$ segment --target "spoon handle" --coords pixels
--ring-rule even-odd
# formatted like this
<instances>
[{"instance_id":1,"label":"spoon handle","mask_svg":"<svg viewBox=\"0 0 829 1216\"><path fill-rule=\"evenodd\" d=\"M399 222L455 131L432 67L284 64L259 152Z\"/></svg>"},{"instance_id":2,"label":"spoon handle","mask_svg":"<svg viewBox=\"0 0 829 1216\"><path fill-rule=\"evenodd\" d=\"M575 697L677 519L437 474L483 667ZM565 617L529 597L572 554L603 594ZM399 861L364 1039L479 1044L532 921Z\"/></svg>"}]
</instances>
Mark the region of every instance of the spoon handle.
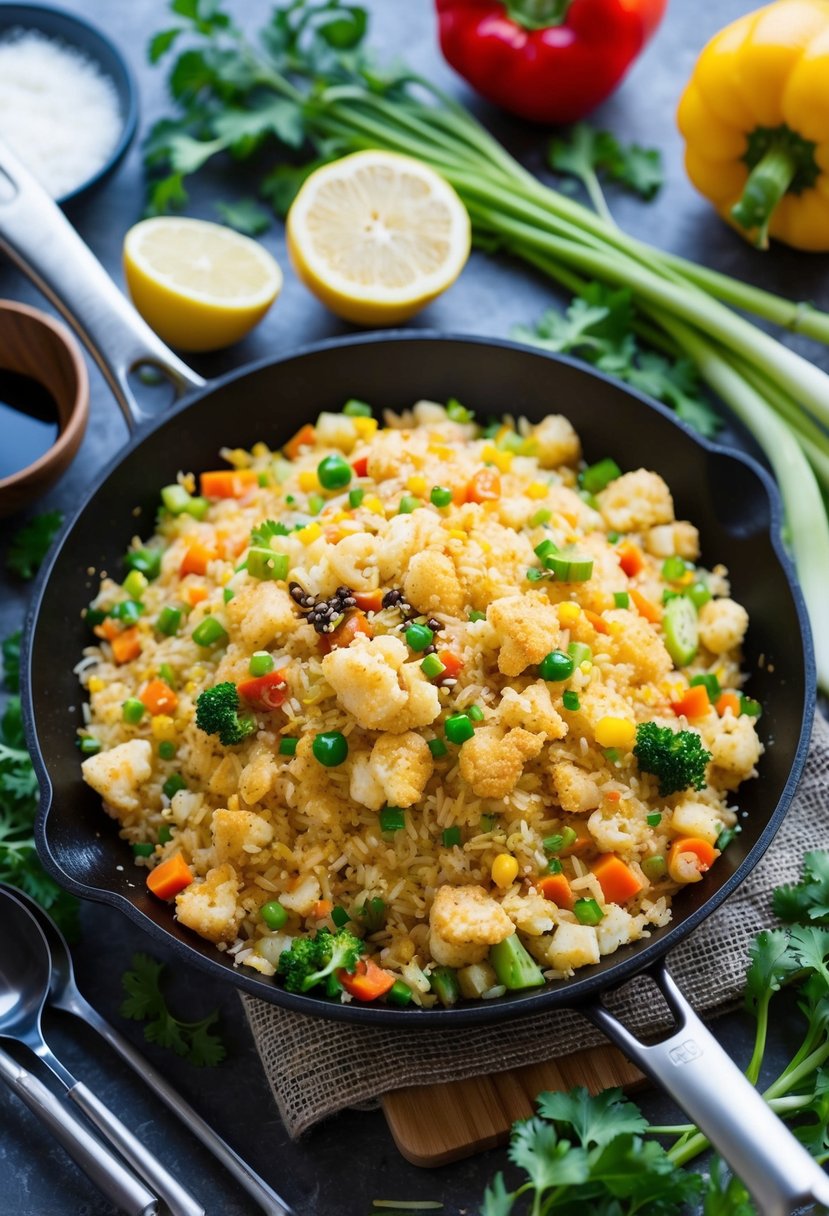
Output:
<instances>
[{"instance_id":1,"label":"spoon handle","mask_svg":"<svg viewBox=\"0 0 829 1216\"><path fill-rule=\"evenodd\" d=\"M77 1001L67 1008L84 1019L143 1080L206 1148L220 1161L239 1184L268 1216L293 1216L290 1207L172 1086L162 1074L117 1030L92 1006L77 993Z\"/></svg>"},{"instance_id":2,"label":"spoon handle","mask_svg":"<svg viewBox=\"0 0 829 1216\"><path fill-rule=\"evenodd\" d=\"M76 1163L119 1211L131 1216L155 1216L159 1207L155 1196L105 1146L101 1144L43 1083L4 1052L0 1050L0 1076L35 1115L41 1120Z\"/></svg>"},{"instance_id":3,"label":"spoon handle","mask_svg":"<svg viewBox=\"0 0 829 1216\"><path fill-rule=\"evenodd\" d=\"M77 1082L67 1090L68 1096L86 1115L102 1135L125 1159L132 1167L153 1189L168 1208L171 1216L206 1216L204 1208L175 1178L164 1166L87 1086L81 1082Z\"/></svg>"}]
</instances>

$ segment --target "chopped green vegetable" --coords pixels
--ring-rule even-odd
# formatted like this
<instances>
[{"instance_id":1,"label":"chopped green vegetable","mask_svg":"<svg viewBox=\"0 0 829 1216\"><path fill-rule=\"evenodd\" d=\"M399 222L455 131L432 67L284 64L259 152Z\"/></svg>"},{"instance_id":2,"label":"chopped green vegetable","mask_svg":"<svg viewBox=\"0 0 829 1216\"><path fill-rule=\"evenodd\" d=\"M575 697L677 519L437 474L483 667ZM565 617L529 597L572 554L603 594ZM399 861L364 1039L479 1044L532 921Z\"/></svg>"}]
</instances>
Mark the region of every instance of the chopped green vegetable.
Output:
<instances>
[{"instance_id":1,"label":"chopped green vegetable","mask_svg":"<svg viewBox=\"0 0 829 1216\"><path fill-rule=\"evenodd\" d=\"M145 1039L149 1042L169 1049L195 1066L216 1066L226 1057L226 1048L220 1037L210 1029L219 1021L218 1009L197 1021L183 1021L171 1013L161 992L160 983L166 965L140 952L132 957L132 970L124 973L121 983L127 995L120 1008L121 1017L147 1023L144 1029Z\"/></svg>"},{"instance_id":2,"label":"chopped green vegetable","mask_svg":"<svg viewBox=\"0 0 829 1216\"><path fill-rule=\"evenodd\" d=\"M319 763L326 767L337 767L345 761L348 755L349 748L347 738L339 731L316 733L312 745L312 753Z\"/></svg>"},{"instance_id":3,"label":"chopped green vegetable","mask_svg":"<svg viewBox=\"0 0 829 1216\"><path fill-rule=\"evenodd\" d=\"M446 404L447 415L450 420L457 423L467 423L473 421L474 417L474 413L465 407L455 398L450 398Z\"/></svg>"},{"instance_id":4,"label":"chopped green vegetable","mask_svg":"<svg viewBox=\"0 0 829 1216\"><path fill-rule=\"evenodd\" d=\"M344 405L342 412L346 415L352 417L371 417L373 412L370 405L360 400L351 398Z\"/></svg>"},{"instance_id":5,"label":"chopped green vegetable","mask_svg":"<svg viewBox=\"0 0 829 1216\"><path fill-rule=\"evenodd\" d=\"M519 990L531 987L543 986L545 981L541 970L522 944L517 933L513 933L501 942L490 947L489 960L495 972L499 982L509 990Z\"/></svg>"},{"instance_id":6,"label":"chopped green vegetable","mask_svg":"<svg viewBox=\"0 0 829 1216\"><path fill-rule=\"evenodd\" d=\"M239 699L236 685L231 682L224 682L203 690L199 695L196 702L196 726L206 733L218 735L220 742L225 746L232 746L240 743L256 729L256 721L252 718L239 716Z\"/></svg>"},{"instance_id":7,"label":"chopped green vegetable","mask_svg":"<svg viewBox=\"0 0 829 1216\"><path fill-rule=\"evenodd\" d=\"M416 497L408 494L401 497L398 507L398 514L408 514L412 513L422 505L420 500Z\"/></svg>"},{"instance_id":8,"label":"chopped green vegetable","mask_svg":"<svg viewBox=\"0 0 829 1216\"><path fill-rule=\"evenodd\" d=\"M578 922L583 925L594 926L600 923L604 916L602 909L596 900L592 898L582 898L576 900L573 908L573 912Z\"/></svg>"},{"instance_id":9,"label":"chopped green vegetable","mask_svg":"<svg viewBox=\"0 0 829 1216\"><path fill-rule=\"evenodd\" d=\"M456 972L453 968L446 966L435 967L429 976L430 987L437 997L440 1004L447 1008L456 1004L460 998L460 989Z\"/></svg>"},{"instance_id":10,"label":"chopped green vegetable","mask_svg":"<svg viewBox=\"0 0 829 1216\"><path fill-rule=\"evenodd\" d=\"M615 607L626 609L630 607L630 597L628 592L623 591L621 592L614 592L613 595L614 603Z\"/></svg>"},{"instance_id":11,"label":"chopped green vegetable","mask_svg":"<svg viewBox=\"0 0 829 1216\"><path fill-rule=\"evenodd\" d=\"M714 705L720 696L722 691L719 681L716 675L712 673L694 675L690 681L690 686L694 686L701 685L705 687L709 700Z\"/></svg>"},{"instance_id":12,"label":"chopped green vegetable","mask_svg":"<svg viewBox=\"0 0 829 1216\"><path fill-rule=\"evenodd\" d=\"M158 843L163 844L169 842L172 838L172 829L169 824L164 823L159 829L157 835Z\"/></svg>"},{"instance_id":13,"label":"chopped green vegetable","mask_svg":"<svg viewBox=\"0 0 829 1216\"><path fill-rule=\"evenodd\" d=\"M415 651L420 651L424 650L431 645L434 639L434 633L428 626L416 623L409 626L405 632L405 639L410 648Z\"/></svg>"},{"instance_id":14,"label":"chopped green vegetable","mask_svg":"<svg viewBox=\"0 0 829 1216\"><path fill-rule=\"evenodd\" d=\"M675 555L668 558L664 561L661 569L662 577L668 581L675 582L683 578L686 574L688 570L688 566L683 558Z\"/></svg>"},{"instance_id":15,"label":"chopped green vegetable","mask_svg":"<svg viewBox=\"0 0 829 1216\"><path fill-rule=\"evenodd\" d=\"M132 851L135 856L144 858L152 856L154 854L156 846L150 842L141 842L132 844Z\"/></svg>"},{"instance_id":16,"label":"chopped green vegetable","mask_svg":"<svg viewBox=\"0 0 829 1216\"><path fill-rule=\"evenodd\" d=\"M675 733L669 726L660 726L653 721L638 724L636 730L636 743L633 750L641 771L655 775L659 781L659 796L664 797L688 788L701 789L705 786L705 769L712 756L703 746L700 736L695 731L681 730Z\"/></svg>"},{"instance_id":17,"label":"chopped green vegetable","mask_svg":"<svg viewBox=\"0 0 829 1216\"><path fill-rule=\"evenodd\" d=\"M442 508L449 506L452 501L452 490L441 486L434 486L430 493L430 501L435 507Z\"/></svg>"},{"instance_id":18,"label":"chopped green vegetable","mask_svg":"<svg viewBox=\"0 0 829 1216\"><path fill-rule=\"evenodd\" d=\"M50 511L35 516L22 527L12 536L6 558L6 567L25 581L32 579L40 567L63 521L63 514L58 511Z\"/></svg>"},{"instance_id":19,"label":"chopped green vegetable","mask_svg":"<svg viewBox=\"0 0 829 1216\"><path fill-rule=\"evenodd\" d=\"M659 812L648 813L646 817L647 826L655 827L660 826L662 819L662 814Z\"/></svg>"},{"instance_id":20,"label":"chopped green vegetable","mask_svg":"<svg viewBox=\"0 0 829 1216\"><path fill-rule=\"evenodd\" d=\"M272 655L266 651L256 651L250 658L248 666L249 674L253 677L260 677L273 671L275 664Z\"/></svg>"},{"instance_id":21,"label":"chopped green vegetable","mask_svg":"<svg viewBox=\"0 0 829 1216\"><path fill-rule=\"evenodd\" d=\"M568 645L567 652L576 667L580 667L585 662L592 662L593 652L588 644L577 642L573 642Z\"/></svg>"},{"instance_id":22,"label":"chopped green vegetable","mask_svg":"<svg viewBox=\"0 0 829 1216\"><path fill-rule=\"evenodd\" d=\"M473 623L484 620L486 620L486 613L476 610L474 610L469 613L469 621Z\"/></svg>"},{"instance_id":23,"label":"chopped green vegetable","mask_svg":"<svg viewBox=\"0 0 829 1216\"><path fill-rule=\"evenodd\" d=\"M564 708L569 711L577 711L580 707L580 698L578 693L571 690L566 690L562 696L562 703Z\"/></svg>"},{"instance_id":24,"label":"chopped green vegetable","mask_svg":"<svg viewBox=\"0 0 829 1216\"><path fill-rule=\"evenodd\" d=\"M353 470L351 466L341 455L333 454L322 458L317 467L317 476L323 488L330 490L345 488L351 481L353 474Z\"/></svg>"},{"instance_id":25,"label":"chopped green vegetable","mask_svg":"<svg viewBox=\"0 0 829 1216\"><path fill-rule=\"evenodd\" d=\"M292 756L296 753L296 749L299 741L296 737L283 736L280 740L278 751L282 755Z\"/></svg>"},{"instance_id":26,"label":"chopped green vegetable","mask_svg":"<svg viewBox=\"0 0 829 1216\"><path fill-rule=\"evenodd\" d=\"M575 669L574 658L560 650L554 650L544 657L539 665L538 671L542 679L552 682L560 682L568 679L572 676Z\"/></svg>"},{"instance_id":27,"label":"chopped green vegetable","mask_svg":"<svg viewBox=\"0 0 829 1216\"><path fill-rule=\"evenodd\" d=\"M558 857L552 857L548 860L547 867L547 872L550 874L559 874L563 872L563 867L561 862Z\"/></svg>"},{"instance_id":28,"label":"chopped green vegetable","mask_svg":"<svg viewBox=\"0 0 829 1216\"><path fill-rule=\"evenodd\" d=\"M193 631L191 636L198 645L207 648L220 644L224 644L229 640L229 636L221 623L217 618L207 615Z\"/></svg>"},{"instance_id":29,"label":"chopped green vegetable","mask_svg":"<svg viewBox=\"0 0 829 1216\"><path fill-rule=\"evenodd\" d=\"M182 618L182 610L171 606L164 606L161 610L156 620L155 626L158 631L166 636L174 636L177 632L180 626Z\"/></svg>"},{"instance_id":30,"label":"chopped green vegetable","mask_svg":"<svg viewBox=\"0 0 829 1216\"><path fill-rule=\"evenodd\" d=\"M327 995L333 996L338 993L340 986L335 974L341 968L353 974L364 948L363 942L344 927L333 933L327 928L320 928L313 937L295 937L289 948L280 954L277 971L284 978L285 988L290 992L303 993L324 983Z\"/></svg>"},{"instance_id":31,"label":"chopped green vegetable","mask_svg":"<svg viewBox=\"0 0 829 1216\"><path fill-rule=\"evenodd\" d=\"M141 720L146 712L146 708L142 701L136 698L129 698L122 703L122 718L124 722L133 725L138 724Z\"/></svg>"},{"instance_id":32,"label":"chopped green vegetable","mask_svg":"<svg viewBox=\"0 0 829 1216\"><path fill-rule=\"evenodd\" d=\"M547 552L542 559L544 567L551 571L558 581L571 583L588 581L592 575L594 563L593 558L579 551L577 547L568 545L556 552Z\"/></svg>"},{"instance_id":33,"label":"chopped green vegetable","mask_svg":"<svg viewBox=\"0 0 829 1216\"><path fill-rule=\"evenodd\" d=\"M446 737L451 743L459 745L474 736L474 728L468 714L459 713L450 716L446 719L444 727Z\"/></svg>"},{"instance_id":34,"label":"chopped green vegetable","mask_svg":"<svg viewBox=\"0 0 829 1216\"><path fill-rule=\"evenodd\" d=\"M349 501L349 505L352 509L356 509L361 505L365 495L365 490L361 488L356 488L349 491L348 499Z\"/></svg>"},{"instance_id":35,"label":"chopped green vegetable","mask_svg":"<svg viewBox=\"0 0 829 1216\"><path fill-rule=\"evenodd\" d=\"M608 486L610 482L622 476L622 471L612 458L605 458L582 471L578 477L578 483L580 487L592 495L598 494Z\"/></svg>"},{"instance_id":36,"label":"chopped green vegetable","mask_svg":"<svg viewBox=\"0 0 829 1216\"><path fill-rule=\"evenodd\" d=\"M427 678L432 679L437 677L446 671L446 667L438 657L437 654L428 654L422 661L420 666Z\"/></svg>"},{"instance_id":37,"label":"chopped green vegetable","mask_svg":"<svg viewBox=\"0 0 829 1216\"><path fill-rule=\"evenodd\" d=\"M485 716L483 709L479 706L473 704L467 708L467 714L471 721L476 722L483 721Z\"/></svg>"},{"instance_id":38,"label":"chopped green vegetable","mask_svg":"<svg viewBox=\"0 0 829 1216\"><path fill-rule=\"evenodd\" d=\"M401 980L396 980L386 995L386 1001L394 1005L401 1007L405 1007L412 1003L413 998L411 989L406 983Z\"/></svg>"},{"instance_id":39,"label":"chopped green vegetable","mask_svg":"<svg viewBox=\"0 0 829 1216\"><path fill-rule=\"evenodd\" d=\"M291 530L283 523L268 519L252 528L250 542L251 546L269 549L272 536L283 537L289 535Z\"/></svg>"},{"instance_id":40,"label":"chopped green vegetable","mask_svg":"<svg viewBox=\"0 0 829 1216\"><path fill-rule=\"evenodd\" d=\"M187 788L187 784L183 777L179 774L173 774L166 779L162 786L162 790L166 797L172 799L176 793Z\"/></svg>"},{"instance_id":41,"label":"chopped green vegetable","mask_svg":"<svg viewBox=\"0 0 829 1216\"><path fill-rule=\"evenodd\" d=\"M112 606L106 615L111 618L119 621L128 626L135 624L143 614L145 610L145 606L142 602L129 599L127 599Z\"/></svg>"},{"instance_id":42,"label":"chopped green vegetable","mask_svg":"<svg viewBox=\"0 0 829 1216\"><path fill-rule=\"evenodd\" d=\"M93 736L89 735L84 735L79 740L79 749L84 756L95 755L101 751L101 742Z\"/></svg>"},{"instance_id":43,"label":"chopped green vegetable","mask_svg":"<svg viewBox=\"0 0 829 1216\"><path fill-rule=\"evenodd\" d=\"M174 758L176 754L176 744L169 740L162 740L158 745L157 751L160 758L164 760L170 760Z\"/></svg>"},{"instance_id":44,"label":"chopped green vegetable","mask_svg":"<svg viewBox=\"0 0 829 1216\"><path fill-rule=\"evenodd\" d=\"M252 547L248 550L247 559L247 569L251 577L261 580L285 580L288 574L289 566L289 555L277 553L269 548Z\"/></svg>"},{"instance_id":45,"label":"chopped green vegetable","mask_svg":"<svg viewBox=\"0 0 829 1216\"><path fill-rule=\"evenodd\" d=\"M650 202L662 186L664 179L660 150L646 149L636 144L624 145L611 132L594 130L588 123L580 122L570 127L565 135L557 136L551 141L548 152L549 165L556 171L576 178L582 182L593 204L601 214L609 214L599 182L598 173Z\"/></svg>"},{"instance_id":46,"label":"chopped green vegetable","mask_svg":"<svg viewBox=\"0 0 829 1216\"><path fill-rule=\"evenodd\" d=\"M275 900L265 903L260 909L260 916L270 930L274 931L278 931L285 927L288 920L288 913L281 903Z\"/></svg>"},{"instance_id":47,"label":"chopped green vegetable","mask_svg":"<svg viewBox=\"0 0 829 1216\"><path fill-rule=\"evenodd\" d=\"M336 905L332 908L331 915L331 919L337 928L341 928L351 920L350 916L346 909L340 905Z\"/></svg>"},{"instance_id":48,"label":"chopped green vegetable","mask_svg":"<svg viewBox=\"0 0 829 1216\"><path fill-rule=\"evenodd\" d=\"M759 701L748 697L741 693L740 696L740 714L750 716L758 719L762 713L762 707Z\"/></svg>"},{"instance_id":49,"label":"chopped green vegetable","mask_svg":"<svg viewBox=\"0 0 829 1216\"><path fill-rule=\"evenodd\" d=\"M530 526L535 527L541 526L549 522L552 517L552 511L548 508L540 508L529 520Z\"/></svg>"},{"instance_id":50,"label":"chopped green vegetable","mask_svg":"<svg viewBox=\"0 0 829 1216\"><path fill-rule=\"evenodd\" d=\"M667 872L667 864L663 855L652 855L641 862L641 868L650 881L657 881L663 877Z\"/></svg>"},{"instance_id":51,"label":"chopped green vegetable","mask_svg":"<svg viewBox=\"0 0 829 1216\"><path fill-rule=\"evenodd\" d=\"M444 847L452 847L461 845L461 830L459 826L455 825L443 830L442 835L442 843Z\"/></svg>"},{"instance_id":52,"label":"chopped green vegetable","mask_svg":"<svg viewBox=\"0 0 829 1216\"><path fill-rule=\"evenodd\" d=\"M364 901L354 910L354 914L365 927L367 933L371 934L383 928L386 922L387 912L385 901L379 897L373 897Z\"/></svg>"},{"instance_id":53,"label":"chopped green vegetable","mask_svg":"<svg viewBox=\"0 0 829 1216\"><path fill-rule=\"evenodd\" d=\"M665 607L662 624L666 649L677 667L684 667L693 660L697 653L699 642L699 631L697 610L691 600L684 594L670 600Z\"/></svg>"},{"instance_id":54,"label":"chopped green vegetable","mask_svg":"<svg viewBox=\"0 0 829 1216\"><path fill-rule=\"evenodd\" d=\"M691 601L698 610L701 607L712 599L712 594L706 583L702 580L698 580L687 589L685 594Z\"/></svg>"},{"instance_id":55,"label":"chopped green vegetable","mask_svg":"<svg viewBox=\"0 0 829 1216\"><path fill-rule=\"evenodd\" d=\"M122 584L122 588L127 595L135 599L137 599L146 589L148 585L148 580L139 570L131 570Z\"/></svg>"},{"instance_id":56,"label":"chopped green vegetable","mask_svg":"<svg viewBox=\"0 0 829 1216\"><path fill-rule=\"evenodd\" d=\"M379 816L380 832L388 832L392 833L405 828L405 812L402 808L390 806L385 806L380 811Z\"/></svg>"},{"instance_id":57,"label":"chopped green vegetable","mask_svg":"<svg viewBox=\"0 0 829 1216\"><path fill-rule=\"evenodd\" d=\"M428 741L428 745L431 753L434 758L440 758L448 754L448 750L444 741L440 738L436 738Z\"/></svg>"}]
</instances>

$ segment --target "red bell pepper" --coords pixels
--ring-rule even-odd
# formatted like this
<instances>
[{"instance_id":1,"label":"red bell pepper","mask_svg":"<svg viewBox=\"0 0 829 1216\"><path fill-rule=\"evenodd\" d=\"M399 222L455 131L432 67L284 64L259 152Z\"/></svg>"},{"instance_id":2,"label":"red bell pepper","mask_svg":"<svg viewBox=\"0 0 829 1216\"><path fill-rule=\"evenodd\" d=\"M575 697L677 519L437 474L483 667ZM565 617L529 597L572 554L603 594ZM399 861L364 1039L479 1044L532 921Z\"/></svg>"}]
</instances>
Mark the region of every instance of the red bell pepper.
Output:
<instances>
[{"instance_id":1,"label":"red bell pepper","mask_svg":"<svg viewBox=\"0 0 829 1216\"><path fill-rule=\"evenodd\" d=\"M255 708L264 711L276 709L285 701L287 695L284 677L278 670L270 673L241 682L237 687L238 694Z\"/></svg>"},{"instance_id":2,"label":"red bell pepper","mask_svg":"<svg viewBox=\"0 0 829 1216\"><path fill-rule=\"evenodd\" d=\"M566 123L580 119L605 100L618 85L655 30L665 10L667 0L481 0L436 0L441 48L448 63L483 97L519 117L542 123Z\"/></svg>"}]
</instances>

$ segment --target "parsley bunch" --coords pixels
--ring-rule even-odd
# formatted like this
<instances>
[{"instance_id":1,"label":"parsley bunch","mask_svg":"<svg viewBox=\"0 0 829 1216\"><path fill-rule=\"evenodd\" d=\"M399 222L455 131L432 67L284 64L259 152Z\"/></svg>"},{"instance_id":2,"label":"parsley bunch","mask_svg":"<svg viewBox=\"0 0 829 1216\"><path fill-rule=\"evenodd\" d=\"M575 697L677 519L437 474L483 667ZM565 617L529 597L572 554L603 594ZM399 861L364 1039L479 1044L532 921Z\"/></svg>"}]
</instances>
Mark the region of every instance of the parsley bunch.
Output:
<instances>
[{"instance_id":1,"label":"parsley bunch","mask_svg":"<svg viewBox=\"0 0 829 1216\"><path fill-rule=\"evenodd\" d=\"M127 995L120 1008L122 1017L145 1022L144 1035L147 1041L170 1049L196 1066L216 1066L226 1057L226 1048L220 1036L210 1029L218 1021L219 1013L215 1010L200 1020L189 1022L179 1019L169 1010L160 986L164 964L142 953L133 955L132 969L122 976L122 985Z\"/></svg>"}]
</instances>

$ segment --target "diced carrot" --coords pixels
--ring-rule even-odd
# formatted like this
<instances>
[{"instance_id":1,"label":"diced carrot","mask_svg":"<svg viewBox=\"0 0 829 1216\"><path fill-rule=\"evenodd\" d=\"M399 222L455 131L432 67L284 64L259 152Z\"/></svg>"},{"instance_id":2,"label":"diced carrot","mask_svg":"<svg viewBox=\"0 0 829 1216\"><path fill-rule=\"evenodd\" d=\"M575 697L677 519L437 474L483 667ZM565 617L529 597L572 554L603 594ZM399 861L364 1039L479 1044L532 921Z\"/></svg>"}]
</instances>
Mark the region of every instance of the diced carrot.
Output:
<instances>
[{"instance_id":1,"label":"diced carrot","mask_svg":"<svg viewBox=\"0 0 829 1216\"><path fill-rule=\"evenodd\" d=\"M190 605L194 607L208 598L208 590L202 585L194 585L187 588L184 592L184 596Z\"/></svg>"},{"instance_id":2,"label":"diced carrot","mask_svg":"<svg viewBox=\"0 0 829 1216\"><path fill-rule=\"evenodd\" d=\"M687 837L674 840L670 847L668 857L668 873L676 882L692 882L699 881L715 860L719 853L709 842L701 838ZM682 856L693 858L693 867L686 870L681 861Z\"/></svg>"},{"instance_id":3,"label":"diced carrot","mask_svg":"<svg viewBox=\"0 0 829 1216\"><path fill-rule=\"evenodd\" d=\"M352 462L352 467L356 476L361 477L367 476L368 456L363 456Z\"/></svg>"},{"instance_id":4,"label":"diced carrot","mask_svg":"<svg viewBox=\"0 0 829 1216\"><path fill-rule=\"evenodd\" d=\"M329 524L324 527L324 534L326 542L329 544L335 545L347 535L343 530L339 524Z\"/></svg>"},{"instance_id":5,"label":"diced carrot","mask_svg":"<svg viewBox=\"0 0 829 1216\"><path fill-rule=\"evenodd\" d=\"M165 681L159 678L155 678L148 683L138 697L152 715L163 714L172 714L177 707L178 699L176 694Z\"/></svg>"},{"instance_id":6,"label":"diced carrot","mask_svg":"<svg viewBox=\"0 0 829 1216\"><path fill-rule=\"evenodd\" d=\"M124 664L133 660L141 654L142 647L137 627L133 626L119 633L110 640L116 664Z\"/></svg>"},{"instance_id":7,"label":"diced carrot","mask_svg":"<svg viewBox=\"0 0 829 1216\"><path fill-rule=\"evenodd\" d=\"M661 606L648 599L635 589L631 589L629 594L641 616L651 623L658 623L662 618L662 610Z\"/></svg>"},{"instance_id":8,"label":"diced carrot","mask_svg":"<svg viewBox=\"0 0 829 1216\"><path fill-rule=\"evenodd\" d=\"M190 869L181 853L177 853L154 868L147 877L146 884L149 890L160 899L169 900L192 883L193 879Z\"/></svg>"},{"instance_id":9,"label":"diced carrot","mask_svg":"<svg viewBox=\"0 0 829 1216\"><path fill-rule=\"evenodd\" d=\"M284 447L283 451L287 459L293 460L298 457L301 447L314 445L316 435L314 427L309 424L305 424L291 439Z\"/></svg>"},{"instance_id":10,"label":"diced carrot","mask_svg":"<svg viewBox=\"0 0 829 1216\"><path fill-rule=\"evenodd\" d=\"M448 650L442 650L437 652L437 657L443 665L445 669L438 678L438 682L447 679L456 679L463 668L464 663L455 653Z\"/></svg>"},{"instance_id":11,"label":"diced carrot","mask_svg":"<svg viewBox=\"0 0 829 1216\"><path fill-rule=\"evenodd\" d=\"M631 541L625 541L617 547L617 554L621 568L629 577L633 577L644 569L644 556L640 547Z\"/></svg>"},{"instance_id":12,"label":"diced carrot","mask_svg":"<svg viewBox=\"0 0 829 1216\"><path fill-rule=\"evenodd\" d=\"M683 715L689 719L701 717L708 713L710 706L710 702L706 688L702 684L689 687L678 701L671 703L673 710L678 717Z\"/></svg>"},{"instance_id":13,"label":"diced carrot","mask_svg":"<svg viewBox=\"0 0 829 1216\"><path fill-rule=\"evenodd\" d=\"M358 608L364 612L379 612L382 608L383 592L379 589L374 591L363 593L355 592L354 597Z\"/></svg>"},{"instance_id":14,"label":"diced carrot","mask_svg":"<svg viewBox=\"0 0 829 1216\"><path fill-rule=\"evenodd\" d=\"M535 883L537 888L545 898L556 904L557 906L568 910L572 910L575 900L567 879L563 874L547 875Z\"/></svg>"},{"instance_id":15,"label":"diced carrot","mask_svg":"<svg viewBox=\"0 0 829 1216\"><path fill-rule=\"evenodd\" d=\"M359 961L353 974L343 969L338 970L337 977L345 990L356 999L363 1001L373 1001L388 992L395 982L395 976L390 972L380 967L370 959Z\"/></svg>"},{"instance_id":16,"label":"diced carrot","mask_svg":"<svg viewBox=\"0 0 829 1216\"><path fill-rule=\"evenodd\" d=\"M467 491L468 487L465 485L455 485L452 489L452 501L455 506L460 506L467 502Z\"/></svg>"},{"instance_id":17,"label":"diced carrot","mask_svg":"<svg viewBox=\"0 0 829 1216\"><path fill-rule=\"evenodd\" d=\"M571 844L560 850L559 856L564 857L576 855L583 853L594 845L594 840L587 826L584 822L578 820L570 824L572 829L576 834L576 838Z\"/></svg>"},{"instance_id":18,"label":"diced carrot","mask_svg":"<svg viewBox=\"0 0 829 1216\"><path fill-rule=\"evenodd\" d=\"M470 480L466 490L466 501L473 503L483 503L487 501L494 501L501 497L501 481L499 473L494 468L484 467L476 472Z\"/></svg>"},{"instance_id":19,"label":"diced carrot","mask_svg":"<svg viewBox=\"0 0 829 1216\"><path fill-rule=\"evenodd\" d=\"M217 557L217 551L196 539L191 541L181 561L179 573L182 578L189 574L205 575L209 562Z\"/></svg>"},{"instance_id":20,"label":"diced carrot","mask_svg":"<svg viewBox=\"0 0 829 1216\"><path fill-rule=\"evenodd\" d=\"M726 690L721 694L716 703L715 707L719 716L722 717L730 709L734 716L738 716L740 711L740 703L738 695L734 692L730 690Z\"/></svg>"},{"instance_id":21,"label":"diced carrot","mask_svg":"<svg viewBox=\"0 0 829 1216\"><path fill-rule=\"evenodd\" d=\"M224 470L207 471L200 474L200 492L203 497L212 498L242 498L258 485L258 473L252 469L230 469Z\"/></svg>"},{"instance_id":22,"label":"diced carrot","mask_svg":"<svg viewBox=\"0 0 829 1216\"><path fill-rule=\"evenodd\" d=\"M320 646L324 654L330 653L334 649L349 646L358 634L362 634L370 638L373 637L373 630L364 613L360 609L349 613L341 624L333 632L319 635Z\"/></svg>"},{"instance_id":23,"label":"diced carrot","mask_svg":"<svg viewBox=\"0 0 829 1216\"><path fill-rule=\"evenodd\" d=\"M592 872L599 882L606 900L612 903L623 904L635 897L643 889L643 884L631 868L615 854L604 854L591 867Z\"/></svg>"},{"instance_id":24,"label":"diced carrot","mask_svg":"<svg viewBox=\"0 0 829 1216\"><path fill-rule=\"evenodd\" d=\"M311 915L313 919L320 920L324 919L329 916L333 908L333 901L326 899L320 899L314 905Z\"/></svg>"},{"instance_id":25,"label":"diced carrot","mask_svg":"<svg viewBox=\"0 0 829 1216\"><path fill-rule=\"evenodd\" d=\"M276 709L283 704L286 698L285 681L284 676L278 671L273 671L262 676L253 678L243 681L236 686L238 694L256 708L265 711Z\"/></svg>"},{"instance_id":26,"label":"diced carrot","mask_svg":"<svg viewBox=\"0 0 829 1216\"><path fill-rule=\"evenodd\" d=\"M597 613L587 609L583 609L584 615L589 622L597 632L605 635L609 634L609 629L608 625L602 617Z\"/></svg>"},{"instance_id":27,"label":"diced carrot","mask_svg":"<svg viewBox=\"0 0 829 1216\"><path fill-rule=\"evenodd\" d=\"M605 799L610 802L619 802L621 799L621 791L613 789L615 790L610 790L605 793Z\"/></svg>"},{"instance_id":28,"label":"diced carrot","mask_svg":"<svg viewBox=\"0 0 829 1216\"><path fill-rule=\"evenodd\" d=\"M102 623L94 628L95 634L111 642L116 637L122 632L121 626L112 618L106 617Z\"/></svg>"}]
</instances>

